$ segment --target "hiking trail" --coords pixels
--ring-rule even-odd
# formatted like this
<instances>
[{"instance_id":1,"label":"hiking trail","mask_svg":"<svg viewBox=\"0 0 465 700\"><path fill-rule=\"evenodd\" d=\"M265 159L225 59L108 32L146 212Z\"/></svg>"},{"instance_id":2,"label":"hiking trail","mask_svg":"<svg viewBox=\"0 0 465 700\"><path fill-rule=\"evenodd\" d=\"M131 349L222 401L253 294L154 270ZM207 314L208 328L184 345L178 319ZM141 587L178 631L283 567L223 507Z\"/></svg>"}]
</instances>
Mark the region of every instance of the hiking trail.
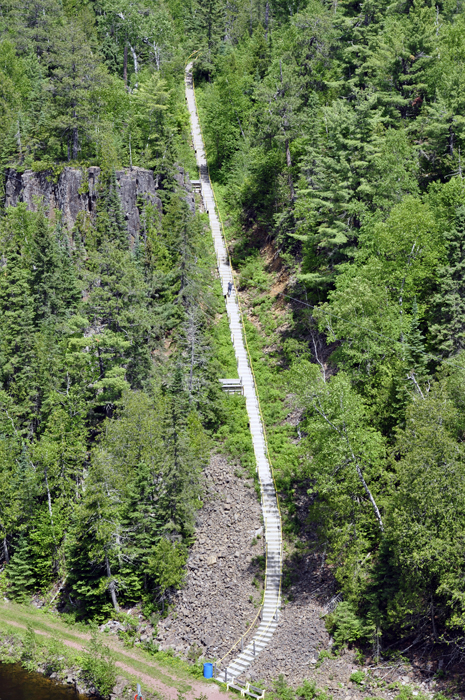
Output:
<instances>
[{"instance_id":1,"label":"hiking trail","mask_svg":"<svg viewBox=\"0 0 465 700\"><path fill-rule=\"evenodd\" d=\"M205 209L208 213L214 244L219 274L225 299L232 341L237 362L239 377L241 381L245 398L261 490L261 504L264 523L267 558L264 598L260 623L253 636L248 640L247 645L229 664L217 672L216 679L231 685L252 664L255 658L267 645L276 629L281 599L282 547L281 520L272 472L267 455L267 448L255 380L244 341L244 329L228 253L224 241L219 217L216 211L214 194L210 179L201 130L197 112L191 62L186 67L185 79L187 104L190 116L192 137L200 175L201 193Z\"/></svg>"}]
</instances>

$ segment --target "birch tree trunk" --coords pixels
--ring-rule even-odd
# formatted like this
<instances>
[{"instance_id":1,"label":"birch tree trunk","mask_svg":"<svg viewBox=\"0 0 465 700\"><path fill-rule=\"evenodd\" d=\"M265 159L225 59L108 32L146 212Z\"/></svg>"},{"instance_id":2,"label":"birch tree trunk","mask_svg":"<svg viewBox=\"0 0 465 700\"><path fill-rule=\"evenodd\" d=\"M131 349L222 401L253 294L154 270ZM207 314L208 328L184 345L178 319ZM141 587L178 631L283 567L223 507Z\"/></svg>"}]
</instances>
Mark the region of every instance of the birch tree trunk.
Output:
<instances>
[{"instance_id":1,"label":"birch tree trunk","mask_svg":"<svg viewBox=\"0 0 465 700\"><path fill-rule=\"evenodd\" d=\"M117 599L116 592L115 581L111 577L111 570L107 553L105 553L105 558L106 574L110 581L108 588L110 592L112 603L116 612L119 612L119 607Z\"/></svg>"},{"instance_id":2,"label":"birch tree trunk","mask_svg":"<svg viewBox=\"0 0 465 700\"><path fill-rule=\"evenodd\" d=\"M6 564L9 564L10 561L8 548L6 536L3 539L3 546L4 556Z\"/></svg>"}]
</instances>

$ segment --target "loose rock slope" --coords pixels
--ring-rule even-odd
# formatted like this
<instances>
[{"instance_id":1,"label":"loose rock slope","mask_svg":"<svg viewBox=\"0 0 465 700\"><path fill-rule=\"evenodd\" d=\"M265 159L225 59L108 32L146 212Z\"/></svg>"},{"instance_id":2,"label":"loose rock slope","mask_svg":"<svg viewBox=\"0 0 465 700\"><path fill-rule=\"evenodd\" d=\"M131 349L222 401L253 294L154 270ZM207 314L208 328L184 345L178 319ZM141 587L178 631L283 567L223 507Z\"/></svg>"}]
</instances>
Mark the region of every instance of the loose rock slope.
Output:
<instances>
[{"instance_id":1,"label":"loose rock slope","mask_svg":"<svg viewBox=\"0 0 465 700\"><path fill-rule=\"evenodd\" d=\"M204 506L198 515L197 539L191 550L187 565L188 573L185 587L177 594L175 612L158 625L161 648L170 647L186 655L192 646L211 658L221 658L254 619L258 610L255 606L261 599L262 589L253 584L260 575L260 566L255 560L264 553L261 511L252 479L238 476L239 472L222 456L214 455L206 472L207 490Z\"/></svg>"},{"instance_id":2,"label":"loose rock slope","mask_svg":"<svg viewBox=\"0 0 465 700\"><path fill-rule=\"evenodd\" d=\"M207 482L207 497L198 517L196 539L188 560L186 586L176 595L174 608L167 618L159 622L157 639L162 649L173 648L179 656L200 655L207 660L219 659L243 632L258 610L250 600L250 595L256 603L261 599L262 585L258 588L252 582L260 580L262 570L256 560L264 552L262 532L261 511L252 480L240 475L241 471L224 457L215 454L205 474ZM323 615L336 589L330 568L323 564L321 553L315 554L310 546L303 554L289 551L285 558L284 569L291 581L285 590L278 625L270 643L243 676L249 681L264 681L269 689L281 673L289 685L297 687L306 679L314 679L319 688L327 688L335 700L361 700L370 696L390 700L398 695L398 689L386 687L392 682L417 687L424 692L440 689L432 674L413 673L407 664L370 664L364 667L356 664L354 650L347 650L332 658L321 659L320 651L331 651L332 641L326 629ZM303 491L297 501L302 536L310 542L314 536L306 521L308 498ZM358 684L350 680L351 674L361 669L367 673L366 683Z\"/></svg>"}]
</instances>

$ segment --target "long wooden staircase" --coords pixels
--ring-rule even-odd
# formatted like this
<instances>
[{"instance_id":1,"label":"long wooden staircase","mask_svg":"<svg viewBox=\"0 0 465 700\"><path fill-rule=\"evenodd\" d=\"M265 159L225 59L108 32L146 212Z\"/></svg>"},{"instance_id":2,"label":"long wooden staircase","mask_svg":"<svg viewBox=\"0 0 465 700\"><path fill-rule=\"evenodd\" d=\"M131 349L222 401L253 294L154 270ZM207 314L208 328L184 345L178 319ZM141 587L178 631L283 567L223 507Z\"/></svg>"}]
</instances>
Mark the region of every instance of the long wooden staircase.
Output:
<instances>
[{"instance_id":1,"label":"long wooden staircase","mask_svg":"<svg viewBox=\"0 0 465 700\"><path fill-rule=\"evenodd\" d=\"M230 685L234 685L240 675L253 663L254 659L268 644L277 626L281 595L282 555L282 543L281 520L273 478L267 455L267 449L255 383L244 341L244 331L230 262L223 237L219 218L216 211L214 195L210 180L204 146L197 112L192 73L192 62L186 66L185 78L187 103L190 115L192 135L200 177L200 187L205 209L208 213L216 254L219 274L225 298L232 340L237 361L239 375L243 387L261 489L261 502L264 521L267 559L264 598L259 624L252 636L248 636L246 646L239 640L237 646L238 651L243 647L241 652L223 668L217 670L216 679ZM246 694L253 695L246 683Z\"/></svg>"}]
</instances>

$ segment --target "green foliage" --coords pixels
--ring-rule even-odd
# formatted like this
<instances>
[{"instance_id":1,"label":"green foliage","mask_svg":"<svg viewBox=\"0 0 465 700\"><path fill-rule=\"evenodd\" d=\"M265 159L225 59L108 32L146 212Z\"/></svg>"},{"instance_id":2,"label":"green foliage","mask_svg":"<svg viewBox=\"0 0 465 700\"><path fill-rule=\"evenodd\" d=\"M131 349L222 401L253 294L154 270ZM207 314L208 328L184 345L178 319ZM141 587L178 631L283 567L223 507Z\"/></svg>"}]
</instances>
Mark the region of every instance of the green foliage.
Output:
<instances>
[{"instance_id":1,"label":"green foliage","mask_svg":"<svg viewBox=\"0 0 465 700\"><path fill-rule=\"evenodd\" d=\"M29 623L23 639L23 649L21 655L22 662L31 670L36 668L38 653L38 645L36 635L34 630L30 623Z\"/></svg>"},{"instance_id":2,"label":"green foliage","mask_svg":"<svg viewBox=\"0 0 465 700\"><path fill-rule=\"evenodd\" d=\"M448 264L438 270L438 279L439 287L437 295L433 298L432 311L434 315L435 324L430 327L430 331L435 347L442 356L452 356L464 348L464 338L463 321L464 315L462 307L464 295L462 291L464 256L465 216L465 208L462 204L457 210L454 224L450 232L445 232Z\"/></svg>"},{"instance_id":3,"label":"green foliage","mask_svg":"<svg viewBox=\"0 0 465 700\"><path fill-rule=\"evenodd\" d=\"M358 616L350 603L346 602L340 602L337 606L335 611L331 615L327 623L329 627L335 643L337 647L342 647L346 645L351 644L366 636L367 632L362 620Z\"/></svg>"},{"instance_id":4,"label":"green foliage","mask_svg":"<svg viewBox=\"0 0 465 700\"><path fill-rule=\"evenodd\" d=\"M338 646L409 633L459 640L464 629L463 542L463 247L465 194L461 159L465 147L463 19L459 5L353 3L226 1L147 3L16 2L3 7L0 22L0 161L14 183L15 172L29 169L55 180L68 162L75 167L101 166L94 221L81 212L72 232L56 212L8 207L0 221L0 534L9 596L25 597L67 577L69 613L102 620L127 602L153 612L183 577L183 565L202 497L202 474L211 446L222 446L252 477L255 463L243 397L221 395L217 379L238 374L219 285L210 278L214 259L203 215L192 216L178 183L177 160L197 175L183 92L184 59L196 48L197 95L212 175L219 187L227 235L246 305L245 324L273 464L285 503L285 530L298 536L296 492L309 491L309 513L345 598L329 619ZM117 168L153 167L162 207L139 200L140 236L130 242L119 194ZM297 697L320 698L323 694L310 684L299 689ZM287 700L294 694L280 680L275 692ZM271 296L281 290L297 301Z\"/></svg>"},{"instance_id":5,"label":"green foliage","mask_svg":"<svg viewBox=\"0 0 465 700\"><path fill-rule=\"evenodd\" d=\"M10 561L8 568L9 592L13 598L21 602L25 601L32 593L35 582L35 578L33 574L33 564L31 550L26 538L23 535L18 542L15 552Z\"/></svg>"},{"instance_id":6,"label":"green foliage","mask_svg":"<svg viewBox=\"0 0 465 700\"><path fill-rule=\"evenodd\" d=\"M100 166L95 221L81 212L72 232L57 211L28 211L25 204L7 210L0 223L2 270L0 277L0 355L1 409L0 472L5 483L0 498L0 529L11 595L27 596L33 589L45 593L52 583L66 578L72 591L67 610L103 619L119 601L153 601L159 586L144 568L157 543L169 537L180 540L180 552L192 535L196 509L201 505L201 474L211 446L205 429L214 434L220 422L222 398L210 347L216 299L209 291L211 251L205 243L203 218L193 216L178 185L177 148L186 140L187 124L174 24L168 7L143 11L128 3L122 17L111 4L79 8L47 0L31 12L15 3L5 9L0 30L12 39L0 42L4 126L0 135L1 163L20 170L31 167L45 178L56 178L70 159L75 167ZM123 166L154 167L163 209L139 197L141 235L137 241L129 241L115 168ZM136 63L123 64L128 51ZM134 428L140 439L130 448ZM88 191L84 169L82 193ZM119 556L127 544L128 558Z\"/></svg>"},{"instance_id":7,"label":"green foliage","mask_svg":"<svg viewBox=\"0 0 465 700\"><path fill-rule=\"evenodd\" d=\"M331 650L328 650L324 649L319 652L316 667L318 668L321 666L325 659L331 659L335 658Z\"/></svg>"},{"instance_id":8,"label":"green foliage","mask_svg":"<svg viewBox=\"0 0 465 700\"><path fill-rule=\"evenodd\" d=\"M97 638L97 634L93 632L82 659L81 668L87 682L94 686L100 696L106 697L110 695L116 682L116 666L111 651Z\"/></svg>"},{"instance_id":9,"label":"green foliage","mask_svg":"<svg viewBox=\"0 0 465 700\"><path fill-rule=\"evenodd\" d=\"M264 269L263 263L259 255L248 258L241 268L240 281L240 287L247 289L253 289L262 292L266 291L268 289L269 281Z\"/></svg>"},{"instance_id":10,"label":"green foliage","mask_svg":"<svg viewBox=\"0 0 465 700\"><path fill-rule=\"evenodd\" d=\"M66 648L64 644L54 637L47 644L45 652L45 671L46 675L50 675L54 673L60 674L66 667L68 662Z\"/></svg>"},{"instance_id":11,"label":"green foliage","mask_svg":"<svg viewBox=\"0 0 465 700\"><path fill-rule=\"evenodd\" d=\"M345 600L330 617L340 645L388 638L390 644L408 629L416 634L460 639L463 594L455 545L460 548L462 469L461 387L463 187L461 156L464 147L462 18L460 8L448 6L433 8L424 3L395 8L382 5L274 3L267 5L238 3L234 6L214 4L209 24L184 24L190 48L195 39L203 43L205 54L196 64L197 95L212 176L221 195L222 212L246 307L246 330L264 416L272 461L286 502L286 529L297 534L295 494L298 486L310 489L309 517L332 564ZM217 436L244 451L240 418L231 402L228 407L236 428L226 418ZM283 278L294 301L292 309L269 294ZM286 420L299 414L295 432ZM292 414L283 398L291 391Z\"/></svg>"},{"instance_id":12,"label":"green foliage","mask_svg":"<svg viewBox=\"0 0 465 700\"><path fill-rule=\"evenodd\" d=\"M385 452L384 441L381 435L370 425L365 403L352 387L349 379L342 371L326 381L319 368L305 360L296 363L292 376L292 388L300 405L308 410L304 428L307 434L302 446L303 454L307 456L308 474L313 480L314 486L311 491L319 494L312 508L312 520L323 529L322 536L330 541L333 554L340 566L338 575L348 586L354 564L362 560L374 542L379 541L384 529L380 508L381 504L378 494L382 493L383 475L381 468ZM329 521L322 516L327 509L334 514ZM358 586L352 575L352 585ZM313 458L308 459L310 450Z\"/></svg>"},{"instance_id":13,"label":"green foliage","mask_svg":"<svg viewBox=\"0 0 465 700\"><path fill-rule=\"evenodd\" d=\"M278 700L296 700L301 698L304 700L331 700L332 696L328 695L324 690L318 689L314 680L304 680L303 684L294 690L291 686L288 685L283 675L280 675L277 680L274 681L273 691L274 697Z\"/></svg>"},{"instance_id":14,"label":"green foliage","mask_svg":"<svg viewBox=\"0 0 465 700\"><path fill-rule=\"evenodd\" d=\"M177 543L172 543L163 537L159 542L152 550L148 559L147 570L148 574L152 576L159 590L163 600L164 600L167 589L172 588L180 588L184 580L186 572L183 568L186 562L186 551L184 547Z\"/></svg>"},{"instance_id":15,"label":"green foliage","mask_svg":"<svg viewBox=\"0 0 465 700\"><path fill-rule=\"evenodd\" d=\"M326 700L328 694L317 688L315 680L309 680L305 679L301 687L300 685L296 690L296 696L305 700Z\"/></svg>"},{"instance_id":16,"label":"green foliage","mask_svg":"<svg viewBox=\"0 0 465 700\"><path fill-rule=\"evenodd\" d=\"M421 700L425 700L426 696L424 693L418 692L414 693L410 686L405 686L400 688L400 692L395 696L395 700L411 700L415 697ZM442 693L435 694L435 700L442 700Z\"/></svg>"},{"instance_id":17,"label":"green foliage","mask_svg":"<svg viewBox=\"0 0 465 700\"><path fill-rule=\"evenodd\" d=\"M363 671L359 670L352 673L350 677L350 681L355 683L358 685L360 685L365 681L366 677L365 673Z\"/></svg>"}]
</instances>

